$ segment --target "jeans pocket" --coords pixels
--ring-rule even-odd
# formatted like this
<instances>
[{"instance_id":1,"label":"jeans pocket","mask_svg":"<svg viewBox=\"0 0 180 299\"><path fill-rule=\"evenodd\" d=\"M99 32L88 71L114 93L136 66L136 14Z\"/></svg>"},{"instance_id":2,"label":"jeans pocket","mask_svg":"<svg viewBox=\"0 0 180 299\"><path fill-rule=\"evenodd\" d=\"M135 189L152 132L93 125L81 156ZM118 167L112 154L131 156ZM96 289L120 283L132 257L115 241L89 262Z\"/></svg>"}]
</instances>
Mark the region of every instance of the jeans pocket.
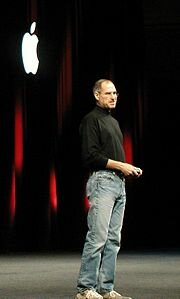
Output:
<instances>
[{"instance_id":1,"label":"jeans pocket","mask_svg":"<svg viewBox=\"0 0 180 299\"><path fill-rule=\"evenodd\" d=\"M90 197L95 190L96 188L96 179L94 175L91 175L88 180L86 184L86 194L88 198Z\"/></svg>"}]
</instances>

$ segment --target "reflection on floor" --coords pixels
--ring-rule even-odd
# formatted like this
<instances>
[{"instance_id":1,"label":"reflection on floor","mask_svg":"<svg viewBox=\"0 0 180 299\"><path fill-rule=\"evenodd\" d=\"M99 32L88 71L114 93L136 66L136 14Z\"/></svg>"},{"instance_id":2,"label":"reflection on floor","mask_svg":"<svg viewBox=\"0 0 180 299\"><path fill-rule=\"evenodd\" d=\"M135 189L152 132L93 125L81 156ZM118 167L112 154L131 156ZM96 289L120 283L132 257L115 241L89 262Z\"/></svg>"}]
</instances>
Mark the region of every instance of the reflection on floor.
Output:
<instances>
[{"instance_id":1,"label":"reflection on floor","mask_svg":"<svg viewBox=\"0 0 180 299\"><path fill-rule=\"evenodd\" d=\"M36 253L0 254L0 298L5 299L9 298L14 299L20 298L27 299L52 299L63 298L65 299L74 298L76 291L76 282L80 264L80 253L54 253ZM122 294L131 296L134 299L180 299L180 252L176 250L172 252L120 252L118 257L115 289Z\"/></svg>"}]
</instances>

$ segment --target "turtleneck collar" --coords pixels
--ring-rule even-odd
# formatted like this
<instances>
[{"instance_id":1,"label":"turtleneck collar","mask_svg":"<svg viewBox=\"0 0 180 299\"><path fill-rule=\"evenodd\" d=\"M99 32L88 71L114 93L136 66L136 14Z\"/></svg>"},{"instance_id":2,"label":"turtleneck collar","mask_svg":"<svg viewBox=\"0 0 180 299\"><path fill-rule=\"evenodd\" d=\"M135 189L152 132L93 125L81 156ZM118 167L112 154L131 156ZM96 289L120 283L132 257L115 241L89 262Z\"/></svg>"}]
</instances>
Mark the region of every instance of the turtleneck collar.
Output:
<instances>
[{"instance_id":1,"label":"turtleneck collar","mask_svg":"<svg viewBox=\"0 0 180 299\"><path fill-rule=\"evenodd\" d=\"M110 114L111 114L111 109L103 108L97 105L96 105L95 109L107 115Z\"/></svg>"}]
</instances>

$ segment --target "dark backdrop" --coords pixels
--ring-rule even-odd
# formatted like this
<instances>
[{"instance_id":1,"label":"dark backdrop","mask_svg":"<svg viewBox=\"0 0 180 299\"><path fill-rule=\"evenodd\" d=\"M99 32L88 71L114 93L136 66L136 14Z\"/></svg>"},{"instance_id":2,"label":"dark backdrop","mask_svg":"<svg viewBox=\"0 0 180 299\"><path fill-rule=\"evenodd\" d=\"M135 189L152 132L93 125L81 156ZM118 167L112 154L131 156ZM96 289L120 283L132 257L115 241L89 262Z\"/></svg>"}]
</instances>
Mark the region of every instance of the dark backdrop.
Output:
<instances>
[{"instance_id":1,"label":"dark backdrop","mask_svg":"<svg viewBox=\"0 0 180 299\"><path fill-rule=\"evenodd\" d=\"M179 248L179 187L178 183L179 147L178 137L179 133L178 111L177 107L180 93L180 44L179 40L180 30L180 6L178 1L129 1L65 1L21 1L17 3L6 2L0 12L1 20L0 38L1 42L0 54L1 59L0 118L0 251L23 250L79 250L82 246L86 229L86 209L84 197L84 180L79 162L80 157L78 135L78 128L81 117L94 106L91 88L95 80L101 77L108 77L114 80L120 93L120 99L114 113L121 125L123 132L130 137L131 158L133 163L143 168L144 174L140 180L127 180L127 204L122 237L122 247L126 249L149 248ZM21 42L24 32L29 30L30 22L37 20L36 32L39 37L39 49L40 64L36 76L24 74L21 56ZM21 164L18 169L18 156ZM16 126L23 131L15 130Z\"/></svg>"}]
</instances>

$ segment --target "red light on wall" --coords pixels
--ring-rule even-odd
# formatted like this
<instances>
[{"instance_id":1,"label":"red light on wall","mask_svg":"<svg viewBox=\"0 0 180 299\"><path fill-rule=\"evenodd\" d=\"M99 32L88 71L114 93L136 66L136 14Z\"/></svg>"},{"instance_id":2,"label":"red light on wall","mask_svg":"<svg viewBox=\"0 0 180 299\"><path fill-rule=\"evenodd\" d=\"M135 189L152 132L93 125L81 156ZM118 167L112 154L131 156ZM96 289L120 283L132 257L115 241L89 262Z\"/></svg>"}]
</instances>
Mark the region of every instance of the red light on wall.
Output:
<instances>
[{"instance_id":1,"label":"red light on wall","mask_svg":"<svg viewBox=\"0 0 180 299\"><path fill-rule=\"evenodd\" d=\"M15 174L14 168L13 167L11 182L10 197L10 202L9 206L10 214L10 224L13 225L15 216L16 208L16 189Z\"/></svg>"},{"instance_id":2,"label":"red light on wall","mask_svg":"<svg viewBox=\"0 0 180 299\"><path fill-rule=\"evenodd\" d=\"M84 209L86 213L89 209L89 203L88 198L85 194L84 201Z\"/></svg>"},{"instance_id":3,"label":"red light on wall","mask_svg":"<svg viewBox=\"0 0 180 299\"><path fill-rule=\"evenodd\" d=\"M23 124L22 109L21 105L18 103L16 104L15 115L15 170L19 173L21 173L23 164Z\"/></svg>"},{"instance_id":4,"label":"red light on wall","mask_svg":"<svg viewBox=\"0 0 180 299\"><path fill-rule=\"evenodd\" d=\"M133 161L133 150L132 139L130 133L126 132L124 134L124 148L125 152L126 160L127 163L131 163L132 165Z\"/></svg>"},{"instance_id":5,"label":"red light on wall","mask_svg":"<svg viewBox=\"0 0 180 299\"><path fill-rule=\"evenodd\" d=\"M52 210L52 211L56 212L57 210L57 191L56 178L56 174L54 169L52 169L50 173L50 188L49 186L50 190L50 206Z\"/></svg>"}]
</instances>

